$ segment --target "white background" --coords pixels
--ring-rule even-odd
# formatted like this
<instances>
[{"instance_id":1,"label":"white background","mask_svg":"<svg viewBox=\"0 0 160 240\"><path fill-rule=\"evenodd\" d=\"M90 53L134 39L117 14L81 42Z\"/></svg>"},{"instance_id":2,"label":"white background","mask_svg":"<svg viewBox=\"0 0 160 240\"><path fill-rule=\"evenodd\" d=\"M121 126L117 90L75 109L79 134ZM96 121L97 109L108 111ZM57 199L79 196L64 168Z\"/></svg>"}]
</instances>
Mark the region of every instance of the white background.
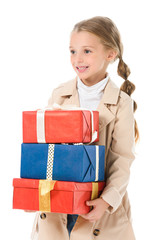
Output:
<instances>
[{"instance_id":1,"label":"white background","mask_svg":"<svg viewBox=\"0 0 160 240\"><path fill-rule=\"evenodd\" d=\"M0 107L1 111L0 124L0 165L0 204L1 226L1 235L4 239L29 240L34 217L34 213L26 213L20 210L12 210L12 178L20 176L20 156L22 136L21 114L23 110L32 110L46 106L49 98L54 87L58 86L62 82L69 80L75 77L75 73L71 66L69 58L69 36L74 24L81 20L99 15L109 17L115 22L121 33L124 46L124 60L129 66L132 72L129 78L136 86L136 92L132 95L138 104L138 109L135 115L139 126L140 134L140 141L136 148L136 159L132 165L130 183L128 188L132 209L133 226L137 240L148 239L160 239L159 221L160 207L160 194L158 197L160 180L160 156L159 151L160 147L159 140L160 129L159 106L160 97L159 86L159 63L160 49L159 45L160 41L159 26L160 22L158 0L146 1L140 0L128 1L130 0L95 1L83 0L77 1L73 0L63 1L9 0L0 0ZM123 81L116 73L117 63L115 63L107 69L113 81L120 87Z\"/></svg>"}]
</instances>

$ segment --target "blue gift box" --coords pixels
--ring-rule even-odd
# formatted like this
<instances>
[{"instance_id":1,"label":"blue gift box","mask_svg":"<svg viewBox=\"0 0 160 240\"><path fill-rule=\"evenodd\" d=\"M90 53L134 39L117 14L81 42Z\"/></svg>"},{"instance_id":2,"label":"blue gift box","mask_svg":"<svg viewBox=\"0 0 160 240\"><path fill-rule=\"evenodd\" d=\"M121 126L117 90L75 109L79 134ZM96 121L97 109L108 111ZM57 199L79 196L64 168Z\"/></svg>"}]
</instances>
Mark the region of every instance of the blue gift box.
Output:
<instances>
[{"instance_id":1,"label":"blue gift box","mask_svg":"<svg viewBox=\"0 0 160 240\"><path fill-rule=\"evenodd\" d=\"M56 144L31 144L23 143L21 146L21 178L42 179L50 179L64 181L86 182L97 181L104 181L105 169L105 147L96 145L78 145Z\"/></svg>"}]
</instances>

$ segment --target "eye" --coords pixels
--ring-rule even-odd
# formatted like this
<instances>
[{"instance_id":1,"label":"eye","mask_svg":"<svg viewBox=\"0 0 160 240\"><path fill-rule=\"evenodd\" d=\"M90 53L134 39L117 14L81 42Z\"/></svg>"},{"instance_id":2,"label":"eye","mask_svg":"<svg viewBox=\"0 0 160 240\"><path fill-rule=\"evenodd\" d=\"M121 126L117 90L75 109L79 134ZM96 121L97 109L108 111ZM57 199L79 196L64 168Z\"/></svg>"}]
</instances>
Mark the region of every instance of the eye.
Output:
<instances>
[{"instance_id":1,"label":"eye","mask_svg":"<svg viewBox=\"0 0 160 240\"><path fill-rule=\"evenodd\" d=\"M75 51L73 50L70 51L71 54L75 54Z\"/></svg>"},{"instance_id":2,"label":"eye","mask_svg":"<svg viewBox=\"0 0 160 240\"><path fill-rule=\"evenodd\" d=\"M91 51L87 49L84 50L86 54L90 53Z\"/></svg>"}]
</instances>

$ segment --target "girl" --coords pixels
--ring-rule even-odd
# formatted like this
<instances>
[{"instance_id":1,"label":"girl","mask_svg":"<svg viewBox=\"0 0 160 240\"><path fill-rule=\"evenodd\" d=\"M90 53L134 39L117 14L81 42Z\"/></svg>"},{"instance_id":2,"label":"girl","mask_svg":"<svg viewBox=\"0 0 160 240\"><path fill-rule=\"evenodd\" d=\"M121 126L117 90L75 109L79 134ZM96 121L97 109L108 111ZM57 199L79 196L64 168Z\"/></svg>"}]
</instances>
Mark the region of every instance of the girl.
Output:
<instances>
[{"instance_id":1,"label":"girl","mask_svg":"<svg viewBox=\"0 0 160 240\"><path fill-rule=\"evenodd\" d=\"M130 73L129 67L124 63L122 56L123 54L123 48L119 32L114 23L108 17L96 17L79 22L75 25L71 33L70 42L71 63L77 75L76 78L61 85L53 91L51 98L49 100L49 108L56 102L61 105L73 105L99 111L99 142L94 143L100 145L105 145L106 179L106 186L100 197L92 201L85 202L89 206L93 206L92 210L87 214L83 215L74 215L54 213L43 213L37 214L34 232L38 232L38 240L69 240L90 240L94 239L105 240L131 240L135 239L131 223L131 217L130 206L126 190L128 184L131 164L134 159L134 145L139 136L137 125L133 115L136 108L136 104L130 96L136 87L127 79ZM118 69L118 74L125 80L120 89L113 83L106 72L108 65L117 59L119 60Z\"/></svg>"}]
</instances>

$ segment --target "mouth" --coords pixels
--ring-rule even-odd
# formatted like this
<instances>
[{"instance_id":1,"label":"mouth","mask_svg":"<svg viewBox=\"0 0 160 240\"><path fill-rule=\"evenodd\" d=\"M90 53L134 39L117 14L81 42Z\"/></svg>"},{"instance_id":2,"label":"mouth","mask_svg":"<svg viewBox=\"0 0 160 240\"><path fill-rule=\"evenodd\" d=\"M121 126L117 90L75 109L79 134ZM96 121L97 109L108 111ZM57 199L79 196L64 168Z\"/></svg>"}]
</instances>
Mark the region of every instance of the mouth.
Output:
<instances>
[{"instance_id":1,"label":"mouth","mask_svg":"<svg viewBox=\"0 0 160 240\"><path fill-rule=\"evenodd\" d=\"M76 69L79 70L77 71L81 73L86 71L87 68L88 70L89 66L76 66Z\"/></svg>"}]
</instances>

